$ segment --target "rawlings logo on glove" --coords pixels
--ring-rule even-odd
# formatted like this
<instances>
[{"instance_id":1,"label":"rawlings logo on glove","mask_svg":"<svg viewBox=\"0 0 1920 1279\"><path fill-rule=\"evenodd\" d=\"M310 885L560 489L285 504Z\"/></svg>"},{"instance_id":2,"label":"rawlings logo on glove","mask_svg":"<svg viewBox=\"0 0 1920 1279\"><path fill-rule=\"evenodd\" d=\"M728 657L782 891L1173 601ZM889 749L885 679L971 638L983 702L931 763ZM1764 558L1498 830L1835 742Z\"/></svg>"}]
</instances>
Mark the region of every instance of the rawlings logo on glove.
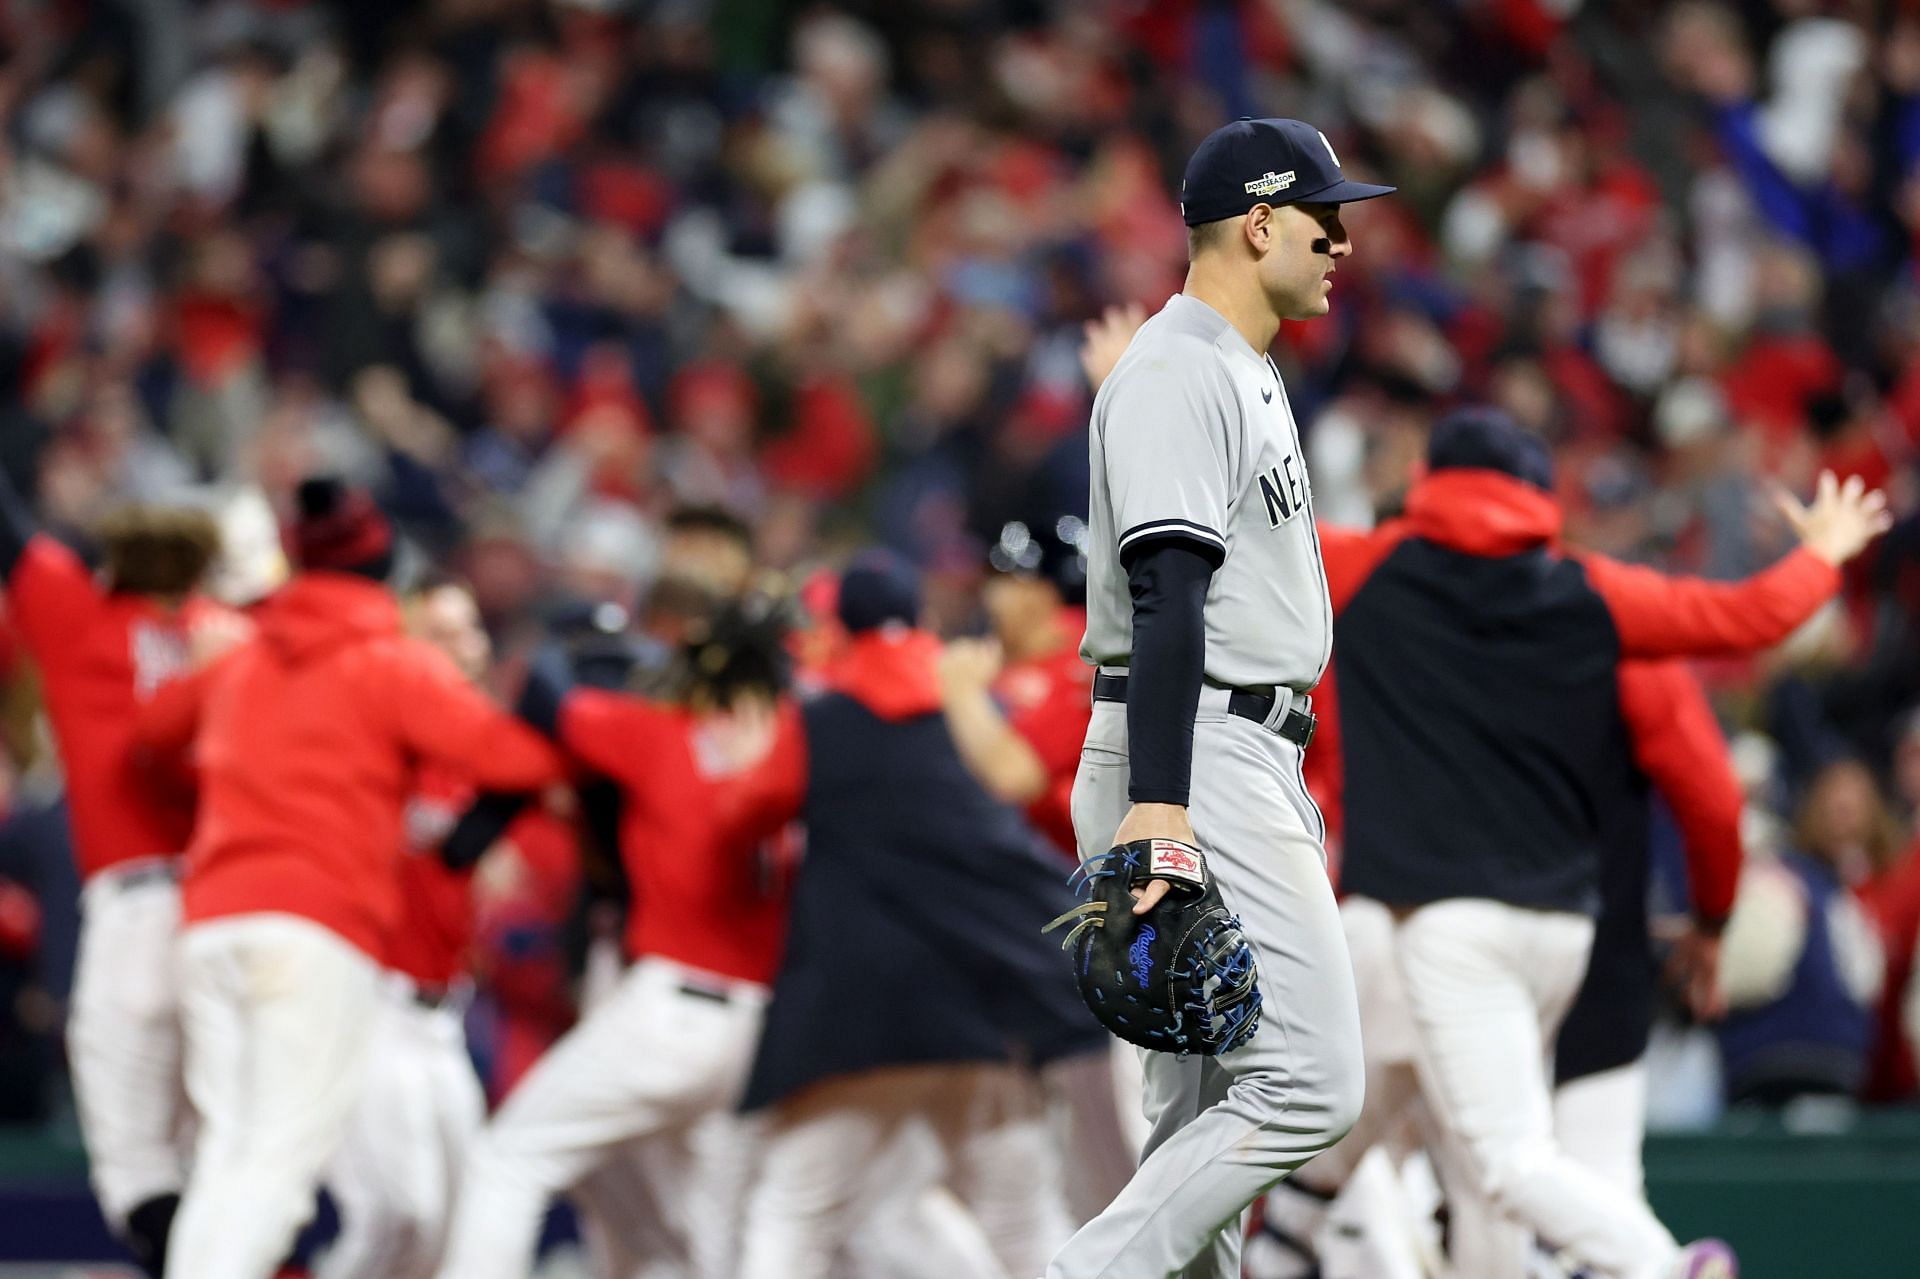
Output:
<instances>
[{"instance_id":1,"label":"rawlings logo on glove","mask_svg":"<svg viewBox=\"0 0 1920 1279\"><path fill-rule=\"evenodd\" d=\"M1150 842L1150 859L1148 865L1148 878L1160 878L1185 882L1196 888L1204 888L1206 883L1203 856L1198 849L1179 841L1167 839L1154 839Z\"/></svg>"},{"instance_id":2,"label":"rawlings logo on glove","mask_svg":"<svg viewBox=\"0 0 1920 1279\"><path fill-rule=\"evenodd\" d=\"M1144 839L1117 846L1083 864L1073 878L1086 901L1048 924L1046 931L1072 924L1061 947L1073 954L1080 993L1098 1020L1116 1035L1140 1046L1180 1054L1218 1055L1242 1046L1257 1029L1261 1004L1255 959L1237 918L1228 913L1198 848L1174 839ZM1132 890L1154 879L1166 880L1172 890L1144 916L1134 916Z\"/></svg>"}]
</instances>

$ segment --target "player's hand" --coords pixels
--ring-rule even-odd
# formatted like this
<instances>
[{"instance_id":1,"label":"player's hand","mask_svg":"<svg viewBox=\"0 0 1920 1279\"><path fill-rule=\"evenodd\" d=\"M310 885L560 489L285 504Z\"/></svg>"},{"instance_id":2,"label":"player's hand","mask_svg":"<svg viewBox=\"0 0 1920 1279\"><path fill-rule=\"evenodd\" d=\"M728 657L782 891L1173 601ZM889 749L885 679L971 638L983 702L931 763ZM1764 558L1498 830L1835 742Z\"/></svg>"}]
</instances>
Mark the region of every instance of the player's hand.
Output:
<instances>
[{"instance_id":1,"label":"player's hand","mask_svg":"<svg viewBox=\"0 0 1920 1279\"><path fill-rule=\"evenodd\" d=\"M1835 567L1846 563L1893 524L1884 492L1877 490L1868 491L1862 478L1853 475L1842 484L1830 470L1821 472L1812 502L1804 506L1784 490L1776 493L1776 503L1804 546Z\"/></svg>"},{"instance_id":2,"label":"player's hand","mask_svg":"<svg viewBox=\"0 0 1920 1279\"><path fill-rule=\"evenodd\" d=\"M1727 1013L1727 1000L1720 983L1721 938L1717 935L1690 927L1675 937L1666 967L1667 979L1682 995L1696 1019L1706 1022L1717 1021Z\"/></svg>"},{"instance_id":3,"label":"player's hand","mask_svg":"<svg viewBox=\"0 0 1920 1279\"><path fill-rule=\"evenodd\" d=\"M944 646L939 659L938 668L943 693L950 702L956 698L986 692L1003 667L1003 653L997 641L985 638L962 638L951 641Z\"/></svg>"},{"instance_id":4,"label":"player's hand","mask_svg":"<svg viewBox=\"0 0 1920 1279\"><path fill-rule=\"evenodd\" d=\"M1080 352L1081 366L1091 386L1096 390L1111 372L1146 319L1146 312L1140 304L1107 307L1098 319L1087 322L1083 329L1084 339Z\"/></svg>"},{"instance_id":5,"label":"player's hand","mask_svg":"<svg viewBox=\"0 0 1920 1279\"><path fill-rule=\"evenodd\" d=\"M1134 803L1115 834L1113 843L1117 845L1140 839L1158 838L1175 840L1197 846L1187 806L1162 803ZM1138 917L1151 910L1170 890L1170 883L1163 879L1151 879L1142 887L1132 890L1137 902L1132 913Z\"/></svg>"}]
</instances>

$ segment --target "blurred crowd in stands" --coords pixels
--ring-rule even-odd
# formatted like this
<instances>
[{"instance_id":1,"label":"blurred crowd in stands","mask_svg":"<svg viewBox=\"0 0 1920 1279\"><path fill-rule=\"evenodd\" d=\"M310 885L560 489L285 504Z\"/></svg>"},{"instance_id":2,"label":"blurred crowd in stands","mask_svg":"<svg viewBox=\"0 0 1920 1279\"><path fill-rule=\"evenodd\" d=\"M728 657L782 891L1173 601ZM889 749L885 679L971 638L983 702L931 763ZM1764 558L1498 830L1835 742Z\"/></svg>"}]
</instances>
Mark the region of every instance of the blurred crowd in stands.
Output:
<instances>
[{"instance_id":1,"label":"blurred crowd in stands","mask_svg":"<svg viewBox=\"0 0 1920 1279\"><path fill-rule=\"evenodd\" d=\"M1616 556L1721 578L1753 571L1786 544L1767 497L1830 468L1888 488L1901 522L1854 573L1844 603L1775 655L1706 672L1752 795L1751 872L1727 945L1735 1001L1824 1000L1854 1051L1827 1091L1912 1102L1920 893L1920 275L1920 4L1498 0L1457 6L1413 0L927 0L826 5L739 0L24 0L0 10L0 461L53 529L79 544L116 501L199 495L254 558L230 567L237 602L273 580L276 528L301 477L327 471L372 489L423 561L470 584L496 648L500 689L557 617L600 604L646 609L676 508L719 507L750 525L760 566L795 579L879 541L923 567L932 627L949 636L978 629L984 555L1003 525L1084 511L1088 390L1076 357L1082 324L1113 302L1161 304L1185 270L1177 173L1198 138L1235 115L1295 115L1321 124L1351 172L1399 184L1403 198L1353 206L1330 322L1285 328L1275 350L1306 432L1321 520L1364 525L1395 508L1437 413L1468 398L1494 401L1554 444L1570 537ZM5 748L0 778L0 1119L44 1117L74 924L57 782L30 681L0 632ZM482 935L496 1089L569 1019L564 933L578 872L562 847L491 890ZM1711 1115L1724 1092L1679 1035L1661 1104L1675 1122ZM1765 856L1789 848L1818 859L1847 887L1816 930L1792 877L1768 877ZM1842 981L1803 991L1798 947L1832 944Z\"/></svg>"}]
</instances>

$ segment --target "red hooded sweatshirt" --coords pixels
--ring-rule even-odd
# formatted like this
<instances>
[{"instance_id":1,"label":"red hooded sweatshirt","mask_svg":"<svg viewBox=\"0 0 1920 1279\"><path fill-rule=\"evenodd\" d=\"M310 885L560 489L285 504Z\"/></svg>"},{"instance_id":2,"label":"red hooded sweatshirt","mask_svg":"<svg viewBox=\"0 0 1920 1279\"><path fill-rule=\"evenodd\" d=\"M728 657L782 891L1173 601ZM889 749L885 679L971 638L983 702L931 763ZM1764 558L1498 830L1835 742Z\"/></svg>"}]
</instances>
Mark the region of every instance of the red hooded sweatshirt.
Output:
<instances>
[{"instance_id":1,"label":"red hooded sweatshirt","mask_svg":"<svg viewBox=\"0 0 1920 1279\"><path fill-rule=\"evenodd\" d=\"M198 674L168 686L142 709L137 732L148 749L163 753L193 748L202 786L198 819L188 848L183 907L188 924L231 915L269 912L299 915L331 929L373 958L385 962L387 939L401 915L399 874L405 807L419 763L434 761L464 770L479 786L505 790L534 790L563 776L561 757L545 739L489 702L435 648L404 635L397 602L383 586L356 576L314 571L297 577L259 609L257 636Z\"/></svg>"},{"instance_id":2,"label":"red hooded sweatshirt","mask_svg":"<svg viewBox=\"0 0 1920 1279\"><path fill-rule=\"evenodd\" d=\"M1672 806L1686 846L1695 913L1715 924L1729 912L1742 855L1738 829L1741 795L1716 724L1697 684L1677 662L1644 659L1745 652L1780 641L1839 589L1839 572L1803 548L1743 582L1719 583L1671 577L1581 551L1563 551L1583 565L1589 585L1603 599L1618 634L1623 659L1618 672L1620 710L1631 740L1635 763ZM1342 613L1376 567L1407 537L1419 537L1469 555L1500 557L1559 542L1562 514L1551 496L1502 472L1449 468L1429 475L1409 494L1405 517L1368 532L1322 528L1322 541L1334 610ZM1316 740L1314 755L1322 796L1341 799L1337 741Z\"/></svg>"}]
</instances>

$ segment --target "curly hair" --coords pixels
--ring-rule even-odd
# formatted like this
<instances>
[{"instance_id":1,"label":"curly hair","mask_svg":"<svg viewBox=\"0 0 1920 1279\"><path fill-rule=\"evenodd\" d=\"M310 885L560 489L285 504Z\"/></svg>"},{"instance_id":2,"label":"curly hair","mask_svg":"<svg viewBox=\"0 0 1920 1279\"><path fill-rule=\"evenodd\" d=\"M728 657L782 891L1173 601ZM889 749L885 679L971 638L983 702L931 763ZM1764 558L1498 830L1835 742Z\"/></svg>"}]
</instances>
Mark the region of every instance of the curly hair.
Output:
<instances>
[{"instance_id":1,"label":"curly hair","mask_svg":"<svg viewBox=\"0 0 1920 1279\"><path fill-rule=\"evenodd\" d=\"M221 550L221 534L217 523L210 513L193 507L169 507L133 504L111 511L95 529L101 545L107 586L112 592L180 598L192 592L200 583Z\"/></svg>"},{"instance_id":2,"label":"curly hair","mask_svg":"<svg viewBox=\"0 0 1920 1279\"><path fill-rule=\"evenodd\" d=\"M682 689L686 701L724 707L747 695L777 695L789 685L792 663L786 643L792 626L792 611L788 601L770 595L757 593L719 604L709 615L694 624L681 651Z\"/></svg>"}]
</instances>

